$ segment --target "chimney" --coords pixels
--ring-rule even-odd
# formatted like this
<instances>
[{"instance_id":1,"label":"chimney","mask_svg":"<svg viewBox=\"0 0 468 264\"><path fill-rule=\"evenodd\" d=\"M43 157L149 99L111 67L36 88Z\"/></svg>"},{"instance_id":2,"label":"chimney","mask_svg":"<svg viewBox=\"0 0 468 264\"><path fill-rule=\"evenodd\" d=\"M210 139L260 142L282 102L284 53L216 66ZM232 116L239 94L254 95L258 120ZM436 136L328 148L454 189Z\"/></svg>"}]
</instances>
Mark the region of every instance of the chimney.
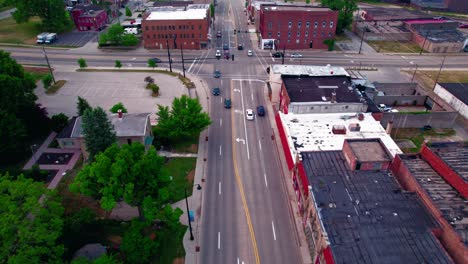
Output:
<instances>
[{"instance_id":1,"label":"chimney","mask_svg":"<svg viewBox=\"0 0 468 264\"><path fill-rule=\"evenodd\" d=\"M386 129L386 133L388 134L392 134L391 133L393 126L393 121L389 120L391 121L388 121Z\"/></svg>"},{"instance_id":2,"label":"chimney","mask_svg":"<svg viewBox=\"0 0 468 264\"><path fill-rule=\"evenodd\" d=\"M123 118L123 114L122 109L120 109L116 112L118 112L118 116L120 120L121 119Z\"/></svg>"}]
</instances>

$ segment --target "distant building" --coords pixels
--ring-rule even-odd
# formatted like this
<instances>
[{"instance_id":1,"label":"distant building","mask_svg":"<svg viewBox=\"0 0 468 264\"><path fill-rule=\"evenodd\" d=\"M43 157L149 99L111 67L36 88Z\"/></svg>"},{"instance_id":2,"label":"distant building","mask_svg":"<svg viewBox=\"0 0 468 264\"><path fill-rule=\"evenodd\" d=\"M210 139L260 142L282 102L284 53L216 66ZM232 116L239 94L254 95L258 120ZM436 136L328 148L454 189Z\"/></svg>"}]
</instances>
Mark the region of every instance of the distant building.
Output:
<instances>
[{"instance_id":1,"label":"distant building","mask_svg":"<svg viewBox=\"0 0 468 264\"><path fill-rule=\"evenodd\" d=\"M107 16L107 12L99 6L95 5L87 5L79 4L74 6L74 7L71 11L71 16L77 29L80 31L99 31L105 28L107 21L108 17Z\"/></svg>"},{"instance_id":2,"label":"distant building","mask_svg":"<svg viewBox=\"0 0 468 264\"><path fill-rule=\"evenodd\" d=\"M450 105L453 109L459 113L466 119L468 119L468 83L438 83L434 89L434 93L438 95L440 98Z\"/></svg>"},{"instance_id":3,"label":"distant building","mask_svg":"<svg viewBox=\"0 0 468 264\"><path fill-rule=\"evenodd\" d=\"M416 10L410 10L398 7L380 7L372 6L370 7L363 7L361 14L361 19L368 21L400 21L407 20L428 19L432 19L433 17L432 15Z\"/></svg>"},{"instance_id":4,"label":"distant building","mask_svg":"<svg viewBox=\"0 0 468 264\"><path fill-rule=\"evenodd\" d=\"M175 48L192 49L196 50L201 49L206 49L211 40L210 27L211 20L209 6L208 4L200 4L196 5L189 5L186 7L166 7L154 8L143 18L142 25L144 47L148 49L165 49L168 44L171 49Z\"/></svg>"},{"instance_id":5,"label":"distant building","mask_svg":"<svg viewBox=\"0 0 468 264\"><path fill-rule=\"evenodd\" d=\"M420 153L416 154L397 155L392 165L392 169L393 173L404 189L419 196L428 210L429 210L441 226L432 231L437 236L441 243L447 250L455 262L461 264L468 263L468 209L467 205L468 189L468 147L458 143L432 143L431 146L423 145Z\"/></svg>"},{"instance_id":6,"label":"distant building","mask_svg":"<svg viewBox=\"0 0 468 264\"><path fill-rule=\"evenodd\" d=\"M466 1L467 0L411 0L411 5L414 7L419 8L423 10L430 10L447 11L459 13L468 13L468 5Z\"/></svg>"},{"instance_id":7,"label":"distant building","mask_svg":"<svg viewBox=\"0 0 468 264\"><path fill-rule=\"evenodd\" d=\"M432 53L452 53L461 52L463 48L465 40L468 39L457 29L459 24L460 23L454 21L438 20L430 19L432 20L416 20L404 21L407 27L413 34L413 41L425 50Z\"/></svg>"},{"instance_id":8,"label":"distant building","mask_svg":"<svg viewBox=\"0 0 468 264\"><path fill-rule=\"evenodd\" d=\"M281 50L285 48L289 50L294 49L325 49L328 47L323 41L334 38L336 30L338 15L338 11L334 11L328 8L316 7L308 5L298 6L300 5L261 5L258 24L259 30L261 36L260 45L260 49L276 49Z\"/></svg>"},{"instance_id":9,"label":"distant building","mask_svg":"<svg viewBox=\"0 0 468 264\"><path fill-rule=\"evenodd\" d=\"M325 151L301 152L297 171L307 180L307 192L303 199L303 223L313 263L452 263L452 261L433 233L441 228L436 220L423 205L418 196L412 193L402 191L396 180L387 168L393 158L379 139L370 139L346 140L342 151Z\"/></svg>"},{"instance_id":10,"label":"distant building","mask_svg":"<svg viewBox=\"0 0 468 264\"><path fill-rule=\"evenodd\" d=\"M154 1L152 4L152 6L157 7L169 6L176 7L184 7L195 3L194 2L193 0L161 0L159 1Z\"/></svg>"}]
</instances>

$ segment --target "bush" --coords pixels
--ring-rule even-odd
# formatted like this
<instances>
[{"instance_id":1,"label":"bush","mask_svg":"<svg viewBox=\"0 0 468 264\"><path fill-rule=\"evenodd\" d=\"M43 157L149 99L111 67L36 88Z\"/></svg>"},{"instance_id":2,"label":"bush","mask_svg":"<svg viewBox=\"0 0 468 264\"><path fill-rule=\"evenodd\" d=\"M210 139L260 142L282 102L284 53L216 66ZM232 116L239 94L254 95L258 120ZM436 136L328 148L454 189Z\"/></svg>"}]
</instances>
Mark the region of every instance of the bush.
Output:
<instances>
[{"instance_id":1,"label":"bush","mask_svg":"<svg viewBox=\"0 0 468 264\"><path fill-rule=\"evenodd\" d=\"M156 61L152 59L148 59L148 60L147 64L148 62L148 67L150 67L154 69L156 66L157 68L157 64Z\"/></svg>"},{"instance_id":2,"label":"bush","mask_svg":"<svg viewBox=\"0 0 468 264\"><path fill-rule=\"evenodd\" d=\"M78 63L80 68L86 68L87 66L86 60L82 58L80 58L79 60L78 58Z\"/></svg>"},{"instance_id":3,"label":"bush","mask_svg":"<svg viewBox=\"0 0 468 264\"><path fill-rule=\"evenodd\" d=\"M115 63L115 67L120 69L122 66L122 64L120 60L116 60Z\"/></svg>"},{"instance_id":4,"label":"bush","mask_svg":"<svg viewBox=\"0 0 468 264\"><path fill-rule=\"evenodd\" d=\"M158 96L159 94L159 88L160 90L159 86L153 83L149 84L149 89L151 89L153 94L153 96Z\"/></svg>"},{"instance_id":5,"label":"bush","mask_svg":"<svg viewBox=\"0 0 468 264\"><path fill-rule=\"evenodd\" d=\"M49 74L45 75L42 79L42 82L44 86L44 87L46 90L51 86L53 79L51 74Z\"/></svg>"},{"instance_id":6,"label":"bush","mask_svg":"<svg viewBox=\"0 0 468 264\"><path fill-rule=\"evenodd\" d=\"M61 114L57 114L51 117L51 124L52 130L58 133L64 129L67 126L69 118L63 113L59 113Z\"/></svg>"},{"instance_id":7,"label":"bush","mask_svg":"<svg viewBox=\"0 0 468 264\"><path fill-rule=\"evenodd\" d=\"M145 222L134 220L131 225L127 232L123 235L121 249L125 256L126 261L129 263L150 263L152 259L158 250L159 246L159 241L151 239L152 232Z\"/></svg>"},{"instance_id":8,"label":"bush","mask_svg":"<svg viewBox=\"0 0 468 264\"><path fill-rule=\"evenodd\" d=\"M136 46L138 43L138 38L134 35L130 34L126 34L122 36L122 40L121 45L124 46Z\"/></svg>"},{"instance_id":9,"label":"bush","mask_svg":"<svg viewBox=\"0 0 468 264\"><path fill-rule=\"evenodd\" d=\"M118 111L118 110L122 110L123 113L127 113L127 109L125 107L122 102L119 102L113 106L112 107L110 110L110 112L115 113L119 112Z\"/></svg>"},{"instance_id":10,"label":"bush","mask_svg":"<svg viewBox=\"0 0 468 264\"><path fill-rule=\"evenodd\" d=\"M146 87L147 89L151 88L148 86L153 83L154 83L154 79L152 77L148 76L147 77L146 76L144 80L147 84Z\"/></svg>"},{"instance_id":11,"label":"bush","mask_svg":"<svg viewBox=\"0 0 468 264\"><path fill-rule=\"evenodd\" d=\"M327 39L322 42L328 46L328 51L332 51L334 50L335 40L336 39Z\"/></svg>"},{"instance_id":12,"label":"bush","mask_svg":"<svg viewBox=\"0 0 468 264\"><path fill-rule=\"evenodd\" d=\"M132 15L132 13L129 7L125 7L125 14L127 17L131 17Z\"/></svg>"}]
</instances>

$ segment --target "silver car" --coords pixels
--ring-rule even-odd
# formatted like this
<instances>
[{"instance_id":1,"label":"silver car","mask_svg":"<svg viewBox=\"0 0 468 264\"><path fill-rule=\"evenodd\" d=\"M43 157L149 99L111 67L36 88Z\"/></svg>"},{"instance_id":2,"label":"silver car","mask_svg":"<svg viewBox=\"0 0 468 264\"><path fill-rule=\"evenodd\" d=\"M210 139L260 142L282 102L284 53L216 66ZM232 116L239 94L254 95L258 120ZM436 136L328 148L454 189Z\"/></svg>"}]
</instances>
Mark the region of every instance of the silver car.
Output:
<instances>
[{"instance_id":1,"label":"silver car","mask_svg":"<svg viewBox=\"0 0 468 264\"><path fill-rule=\"evenodd\" d=\"M291 56L291 58L301 58L304 56L302 54L296 53L292 53Z\"/></svg>"}]
</instances>

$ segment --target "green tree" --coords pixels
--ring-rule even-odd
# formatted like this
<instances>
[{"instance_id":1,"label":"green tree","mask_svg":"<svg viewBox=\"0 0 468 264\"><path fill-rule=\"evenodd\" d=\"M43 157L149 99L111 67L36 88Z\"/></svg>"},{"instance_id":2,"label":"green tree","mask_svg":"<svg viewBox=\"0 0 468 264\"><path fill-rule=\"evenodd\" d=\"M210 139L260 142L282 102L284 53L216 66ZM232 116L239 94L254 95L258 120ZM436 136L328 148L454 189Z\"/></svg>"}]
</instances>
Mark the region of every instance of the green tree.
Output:
<instances>
[{"instance_id":1,"label":"green tree","mask_svg":"<svg viewBox=\"0 0 468 264\"><path fill-rule=\"evenodd\" d=\"M357 10L358 9L357 4L357 0L321 0L321 4L330 8L330 9L339 11L338 20L337 22L336 33L341 33L352 24L353 18L353 12Z\"/></svg>"},{"instance_id":2,"label":"green tree","mask_svg":"<svg viewBox=\"0 0 468 264\"><path fill-rule=\"evenodd\" d=\"M51 117L51 126L52 130L58 133L64 129L68 124L69 119L64 113L60 113Z\"/></svg>"},{"instance_id":3,"label":"green tree","mask_svg":"<svg viewBox=\"0 0 468 264\"><path fill-rule=\"evenodd\" d=\"M116 137L113 126L103 109L99 107L98 108L86 110L82 118L82 130L86 147L86 149L89 154L89 160L92 161L97 154L106 150L111 145L116 142Z\"/></svg>"},{"instance_id":4,"label":"green tree","mask_svg":"<svg viewBox=\"0 0 468 264\"><path fill-rule=\"evenodd\" d=\"M57 263L61 262L61 258L65 248L58 242L62 232L63 224L62 218L64 210L55 192L46 189L43 183L38 182L19 176L16 180L12 180L10 175L0 176L0 223L0 258L3 263Z\"/></svg>"},{"instance_id":5,"label":"green tree","mask_svg":"<svg viewBox=\"0 0 468 264\"><path fill-rule=\"evenodd\" d=\"M154 69L156 66L157 68L157 64L155 60L153 59L148 59L148 63L147 61L148 67L150 67Z\"/></svg>"},{"instance_id":6,"label":"green tree","mask_svg":"<svg viewBox=\"0 0 468 264\"><path fill-rule=\"evenodd\" d=\"M79 58L77 62L78 62L80 68L84 68L88 67L86 60L83 58Z\"/></svg>"},{"instance_id":7,"label":"green tree","mask_svg":"<svg viewBox=\"0 0 468 264\"><path fill-rule=\"evenodd\" d=\"M153 96L158 96L159 94L159 90L160 90L159 86L153 83L152 83L148 85L148 88L151 89L151 90L153 94Z\"/></svg>"},{"instance_id":8,"label":"green tree","mask_svg":"<svg viewBox=\"0 0 468 264\"><path fill-rule=\"evenodd\" d=\"M17 23L23 23L28 21L32 17L38 16L42 21L41 28L46 31L57 32L62 32L71 28L72 24L70 17L68 13L64 8L63 0L43 0L39 1L35 0L8 0L8 2L16 7L16 11L12 15Z\"/></svg>"},{"instance_id":9,"label":"green tree","mask_svg":"<svg viewBox=\"0 0 468 264\"><path fill-rule=\"evenodd\" d=\"M335 40L336 39L327 39L322 42L328 46L328 51L332 51L334 50Z\"/></svg>"},{"instance_id":10,"label":"green tree","mask_svg":"<svg viewBox=\"0 0 468 264\"><path fill-rule=\"evenodd\" d=\"M150 237L151 234L148 232L147 223L137 220L133 220L129 228L123 236L122 240L121 249L125 255L125 259L127 263L133 263L138 264L151 263L152 258L158 250L159 244L157 240L152 240Z\"/></svg>"},{"instance_id":11,"label":"green tree","mask_svg":"<svg viewBox=\"0 0 468 264\"><path fill-rule=\"evenodd\" d=\"M123 46L134 46L138 44L138 39L135 35L131 34L125 34L122 36L122 40L120 44Z\"/></svg>"},{"instance_id":12,"label":"green tree","mask_svg":"<svg viewBox=\"0 0 468 264\"><path fill-rule=\"evenodd\" d=\"M215 7L213 3L210 3L210 15L213 19L215 16Z\"/></svg>"},{"instance_id":13,"label":"green tree","mask_svg":"<svg viewBox=\"0 0 468 264\"><path fill-rule=\"evenodd\" d=\"M125 13L127 17L131 17L132 15L132 13L129 7L127 7L129 6L125 7Z\"/></svg>"},{"instance_id":14,"label":"green tree","mask_svg":"<svg viewBox=\"0 0 468 264\"><path fill-rule=\"evenodd\" d=\"M144 81L147 83L146 88L148 89L150 84L154 83L154 79L150 76L146 76L148 77L145 77Z\"/></svg>"},{"instance_id":15,"label":"green tree","mask_svg":"<svg viewBox=\"0 0 468 264\"><path fill-rule=\"evenodd\" d=\"M306 0L306 4L310 4L311 1L310 0Z\"/></svg>"},{"instance_id":16,"label":"green tree","mask_svg":"<svg viewBox=\"0 0 468 264\"><path fill-rule=\"evenodd\" d=\"M119 112L118 111L118 110L122 110L123 113L127 113L128 112L126 108L125 107L122 102L119 102L113 106L112 107L110 110L110 112L115 113Z\"/></svg>"},{"instance_id":17,"label":"green tree","mask_svg":"<svg viewBox=\"0 0 468 264\"><path fill-rule=\"evenodd\" d=\"M198 136L200 132L210 125L211 121L208 114L203 111L202 107L197 99L192 99L185 95L180 98L176 98L173 100L171 109L160 105L158 105L158 111L159 121L155 129L156 135L161 135L161 138L170 142L175 142L181 140L185 140L192 139Z\"/></svg>"},{"instance_id":18,"label":"green tree","mask_svg":"<svg viewBox=\"0 0 468 264\"><path fill-rule=\"evenodd\" d=\"M51 74L49 74L45 75L42 79L42 82L44 87L46 90L51 86L52 82L53 81L52 76Z\"/></svg>"},{"instance_id":19,"label":"green tree","mask_svg":"<svg viewBox=\"0 0 468 264\"><path fill-rule=\"evenodd\" d=\"M115 67L120 69L122 66L122 64L120 60L116 60L115 63Z\"/></svg>"},{"instance_id":20,"label":"green tree","mask_svg":"<svg viewBox=\"0 0 468 264\"><path fill-rule=\"evenodd\" d=\"M78 97L77 106L77 111L79 116L85 115L84 114L84 112L88 109L92 109L92 108L88 102L87 101L87 100L81 97Z\"/></svg>"},{"instance_id":21,"label":"green tree","mask_svg":"<svg viewBox=\"0 0 468 264\"><path fill-rule=\"evenodd\" d=\"M0 148L1 160L2 164L7 164L14 161L18 159L19 153L25 152L27 147L25 143L27 136L27 132L25 127L23 123L11 113L5 112L7 111L0 110Z\"/></svg>"},{"instance_id":22,"label":"green tree","mask_svg":"<svg viewBox=\"0 0 468 264\"><path fill-rule=\"evenodd\" d=\"M32 180L37 181L41 182L45 181L49 173L45 170L41 170L38 164L34 164L31 168L31 169L25 171L24 173L24 177L28 179L34 179Z\"/></svg>"},{"instance_id":23,"label":"green tree","mask_svg":"<svg viewBox=\"0 0 468 264\"><path fill-rule=\"evenodd\" d=\"M95 157L95 161L85 166L78 174L70 187L72 191L82 193L100 200L101 207L108 211L112 210L120 198L130 205L138 207L140 219L153 220L157 218L168 204L170 198L169 189L173 183L168 175L162 168L164 162L164 158L157 155L156 150L151 146L146 152L144 146L140 143L136 142L130 145L126 144L120 147L116 144L114 144L106 150ZM174 211L174 214L181 212L179 210ZM163 219L171 219L167 217Z\"/></svg>"}]
</instances>

